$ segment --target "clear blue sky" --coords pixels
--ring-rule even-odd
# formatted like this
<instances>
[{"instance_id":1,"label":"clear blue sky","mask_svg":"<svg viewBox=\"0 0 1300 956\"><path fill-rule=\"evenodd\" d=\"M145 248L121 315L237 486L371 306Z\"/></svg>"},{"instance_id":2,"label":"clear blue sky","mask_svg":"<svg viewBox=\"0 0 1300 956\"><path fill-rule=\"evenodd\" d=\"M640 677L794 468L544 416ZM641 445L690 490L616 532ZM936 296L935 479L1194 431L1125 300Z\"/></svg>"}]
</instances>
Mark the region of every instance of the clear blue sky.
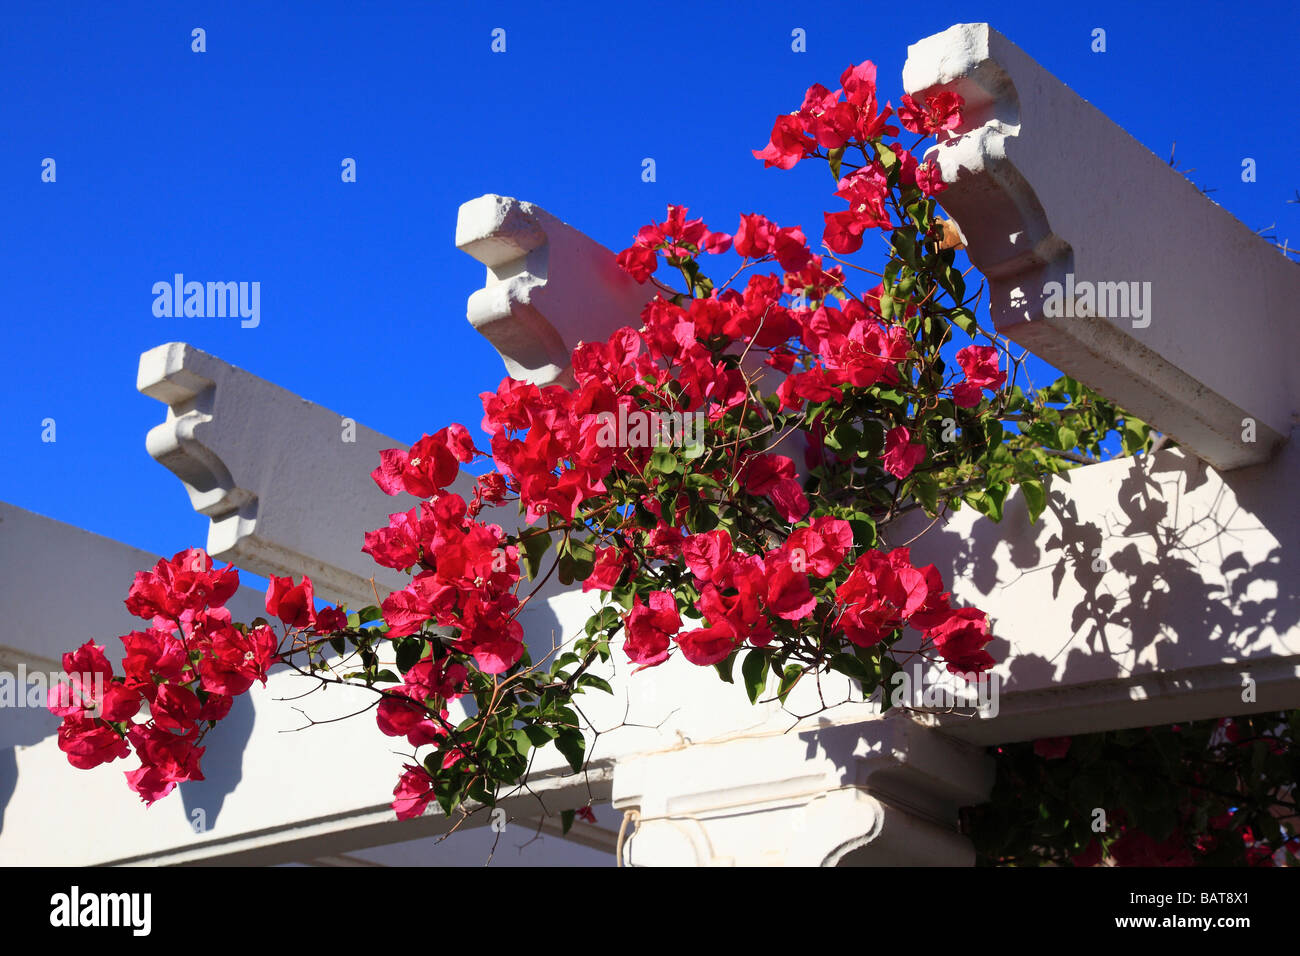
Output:
<instances>
[{"instance_id":1,"label":"clear blue sky","mask_svg":"<svg viewBox=\"0 0 1300 956\"><path fill-rule=\"evenodd\" d=\"M1300 205L1286 205L1300 184L1294 61L1300 22L1295 1L1204 4L916 3L564 3L89 3L7 4L0 16L0 271L4 284L0 499L167 555L206 540L206 520L192 511L179 480L147 456L143 436L164 417L164 406L134 391L138 354L158 344L180 339L406 442L455 420L476 428L482 412L476 396L503 375L498 356L465 321L465 298L482 284L483 268L452 246L458 204L490 191L536 202L617 251L672 201L730 232L741 212L759 211L817 235L828 182L824 169L766 170L749 153L764 144L775 114L796 108L812 81L834 86L844 66L870 57L879 65L882 94L897 103L906 45L957 22L988 21L1163 158L1176 140L1179 163L1252 230L1276 222L1278 235L1300 243ZM244 330L236 319L154 318L151 285L178 272L192 279L261 281L261 324ZM358 182L340 182L341 158L357 159ZM1240 182L1244 156L1258 161L1258 182ZM494 27L507 30L507 53L489 51ZM190 52L193 27L206 29L207 53ZM1089 50L1094 27L1107 30L1107 53ZM657 161L657 183L641 182L641 159ZM789 49L794 27L807 30L807 53ZM43 158L57 161L57 183L41 183ZM57 442L39 440L46 417L57 421Z\"/></svg>"}]
</instances>

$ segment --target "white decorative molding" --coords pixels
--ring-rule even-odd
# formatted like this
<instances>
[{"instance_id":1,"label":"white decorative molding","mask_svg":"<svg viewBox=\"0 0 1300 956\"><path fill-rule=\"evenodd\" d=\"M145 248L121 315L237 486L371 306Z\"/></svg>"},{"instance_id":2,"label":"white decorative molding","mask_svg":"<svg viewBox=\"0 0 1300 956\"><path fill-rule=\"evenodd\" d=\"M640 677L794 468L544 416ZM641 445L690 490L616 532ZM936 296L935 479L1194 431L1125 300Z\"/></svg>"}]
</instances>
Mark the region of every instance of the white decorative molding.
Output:
<instances>
[{"instance_id":1,"label":"white decorative molding","mask_svg":"<svg viewBox=\"0 0 1300 956\"><path fill-rule=\"evenodd\" d=\"M953 89L967 100L962 125L928 152L950 185L940 200L961 227L972 263L990 280L991 311L997 328L1077 379L1089 384L1223 470L1266 461L1295 425L1300 407L1300 337L1293 333L1300 293L1300 268L1199 192L1198 188L986 24L959 24L910 46L902 84L913 96ZM1146 283L1148 314L1085 318L1044 316L1048 282L1066 283L1069 274L1079 283ZM1242 440L1246 417L1257 422L1255 441Z\"/></svg>"},{"instance_id":2,"label":"white decorative molding","mask_svg":"<svg viewBox=\"0 0 1300 956\"><path fill-rule=\"evenodd\" d=\"M613 801L615 808L630 812L635 827L622 848L626 865L774 865L778 866L897 865L972 865L975 852L957 830L958 808L986 800L993 784L993 762L981 751L896 715L847 725L809 725L808 730L716 740L621 759L614 772Z\"/></svg>"}]
</instances>

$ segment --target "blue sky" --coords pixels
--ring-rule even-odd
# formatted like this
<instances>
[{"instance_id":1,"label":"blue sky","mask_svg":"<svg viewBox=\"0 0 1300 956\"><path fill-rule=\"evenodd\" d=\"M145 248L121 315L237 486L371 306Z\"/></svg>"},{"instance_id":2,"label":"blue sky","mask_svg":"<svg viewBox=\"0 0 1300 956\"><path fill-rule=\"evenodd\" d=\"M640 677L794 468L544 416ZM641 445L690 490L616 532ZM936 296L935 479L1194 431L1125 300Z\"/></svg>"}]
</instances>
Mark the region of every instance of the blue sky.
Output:
<instances>
[{"instance_id":1,"label":"blue sky","mask_svg":"<svg viewBox=\"0 0 1300 956\"><path fill-rule=\"evenodd\" d=\"M796 108L812 81L834 87L844 66L868 58L879 64L882 95L897 103L907 45L957 22L988 21L1164 159L1176 140L1179 164L1253 230L1276 222L1276 235L1300 242L1298 154L1293 61L1300 20L1295 3L1173 4L924 3L887 7L866 3L548 3L48 4L0 13L0 198L0 271L5 281L2 353L9 357L0 391L0 499L167 555L206 540L206 520L192 511L180 482L145 452L144 436L166 410L134 389L139 353L164 342L182 340L405 442L454 420L478 427L478 391L494 388L503 373L499 358L465 321L465 299L482 284L483 268L452 246L458 204L489 191L534 201L617 251L673 201L729 232L742 212L758 211L816 234L830 179L823 169L764 170L749 152L764 145L775 114ZM151 286L178 273L200 280L261 282L261 322L249 330L235 319L155 318ZM342 158L357 159L357 183L340 182ZM1257 159L1258 182L1240 181L1245 156ZM506 53L491 53L491 30L506 29ZM41 182L43 158L57 160L57 182ZM657 182L641 181L642 158L656 159ZM194 27L206 30L207 53L190 51ZM1106 53L1089 50L1095 27L1106 29ZM790 51L795 27L807 32L807 53ZM57 442L40 441L45 418L56 420Z\"/></svg>"}]
</instances>

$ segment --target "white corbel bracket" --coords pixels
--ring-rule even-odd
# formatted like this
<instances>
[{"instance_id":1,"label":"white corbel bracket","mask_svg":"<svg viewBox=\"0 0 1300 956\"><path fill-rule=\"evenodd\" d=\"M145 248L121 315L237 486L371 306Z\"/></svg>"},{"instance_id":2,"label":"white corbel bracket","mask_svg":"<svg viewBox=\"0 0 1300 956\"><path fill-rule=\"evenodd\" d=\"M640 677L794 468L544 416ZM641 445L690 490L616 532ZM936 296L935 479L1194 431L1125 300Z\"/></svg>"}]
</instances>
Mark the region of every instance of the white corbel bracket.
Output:
<instances>
[{"instance_id":1,"label":"white corbel bracket","mask_svg":"<svg viewBox=\"0 0 1300 956\"><path fill-rule=\"evenodd\" d=\"M378 464L381 449L406 446L184 343L166 343L141 355L137 388L168 406L166 422L151 429L145 442L150 455L182 479L195 510L210 518L207 549L216 558L261 575L311 575L318 595L355 606L369 604L406 582L400 574L377 566L361 549L365 532L386 525L387 514L410 507L413 499L388 497L366 475Z\"/></svg>"},{"instance_id":2,"label":"white corbel bracket","mask_svg":"<svg viewBox=\"0 0 1300 956\"><path fill-rule=\"evenodd\" d=\"M570 353L580 341L598 341L623 326L641 327L640 312L656 291L653 284L639 284L618 266L614 253L536 205L489 193L460 206L455 237L456 246L487 266L487 283L468 298L467 316L471 325L488 339L500 353L510 376L542 386L553 383L571 386Z\"/></svg>"},{"instance_id":3,"label":"white corbel bracket","mask_svg":"<svg viewBox=\"0 0 1300 956\"><path fill-rule=\"evenodd\" d=\"M1300 293L1300 269L987 24L959 24L910 46L902 84L915 97L953 89L967 100L962 124L928 153L950 185L939 200L959 224L972 262L990 281L991 312L997 329L1162 430L1221 470L1264 462L1291 431L1299 404L1300 337L1293 330ZM1096 291L1106 282L1105 305L1095 302L1091 317L1078 316L1084 290ZM1057 301L1054 282L1076 290L1075 302Z\"/></svg>"}]
</instances>

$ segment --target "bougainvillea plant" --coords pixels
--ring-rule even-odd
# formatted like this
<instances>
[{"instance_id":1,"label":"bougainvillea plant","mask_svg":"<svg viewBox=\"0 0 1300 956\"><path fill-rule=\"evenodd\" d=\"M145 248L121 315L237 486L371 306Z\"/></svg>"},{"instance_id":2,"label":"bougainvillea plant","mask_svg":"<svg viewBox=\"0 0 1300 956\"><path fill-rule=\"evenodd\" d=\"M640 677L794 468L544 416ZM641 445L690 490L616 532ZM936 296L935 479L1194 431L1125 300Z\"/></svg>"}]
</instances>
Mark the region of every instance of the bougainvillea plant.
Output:
<instances>
[{"instance_id":1,"label":"bougainvillea plant","mask_svg":"<svg viewBox=\"0 0 1300 956\"><path fill-rule=\"evenodd\" d=\"M956 605L934 565L916 567L906 544L891 540L891 524L912 511L938 516L966 504L999 521L1008 490L1018 484L1033 519L1046 506L1045 475L1106 454L1102 444L1117 432L1127 454L1150 447L1149 429L1069 378L1027 395L1015 382L1023 367L1003 338L980 329L957 255L960 235L938 215L943 179L917 149L959 125L963 102L952 93L880 104L872 63L845 69L835 90L813 85L798 111L778 118L759 160L786 171L810 159L828 164L835 189L814 250L803 229L746 213L729 235L671 205L664 221L644 226L617 261L634 279L658 288L634 326L573 348L570 386L505 379L483 398L482 440L457 423L383 454L372 479L401 503L387 524L357 543L379 566L409 572L410 583L367 608L317 608L310 579L271 578L264 619L236 623L224 606L238 587L238 572L192 549L137 575L125 604L143 626L124 638L123 674L114 675L101 647L89 643L64 659L69 672L103 674L102 700L64 687L50 701L64 720L58 741L75 767L89 767L135 754L127 782L149 804L201 773L202 742L242 694L280 664L320 682L358 685L374 691L379 730L411 746L392 802L398 817L487 806L526 775L534 750L553 743L577 772L586 760L579 694L611 689L592 667L616 653L643 669L678 655L731 681L736 663L752 701L771 682L782 701L806 675L837 671L870 696L908 658L922 658L969 677L992 667L990 620L979 608ZM585 628L532 659L518 615L554 575L602 599ZM717 284L704 263L733 249L741 267ZM468 499L448 489L466 466L486 466ZM677 440L685 422L699 423L690 443Z\"/></svg>"},{"instance_id":2,"label":"bougainvillea plant","mask_svg":"<svg viewBox=\"0 0 1300 956\"><path fill-rule=\"evenodd\" d=\"M1117 866L1268 866L1300 860L1300 820L1295 783L1300 777L1300 752L1294 745L1300 733L1300 712L1295 710L1034 741L991 748L999 770L990 802L963 810L963 827L975 844L979 866L1099 865L1104 861Z\"/></svg>"}]
</instances>

